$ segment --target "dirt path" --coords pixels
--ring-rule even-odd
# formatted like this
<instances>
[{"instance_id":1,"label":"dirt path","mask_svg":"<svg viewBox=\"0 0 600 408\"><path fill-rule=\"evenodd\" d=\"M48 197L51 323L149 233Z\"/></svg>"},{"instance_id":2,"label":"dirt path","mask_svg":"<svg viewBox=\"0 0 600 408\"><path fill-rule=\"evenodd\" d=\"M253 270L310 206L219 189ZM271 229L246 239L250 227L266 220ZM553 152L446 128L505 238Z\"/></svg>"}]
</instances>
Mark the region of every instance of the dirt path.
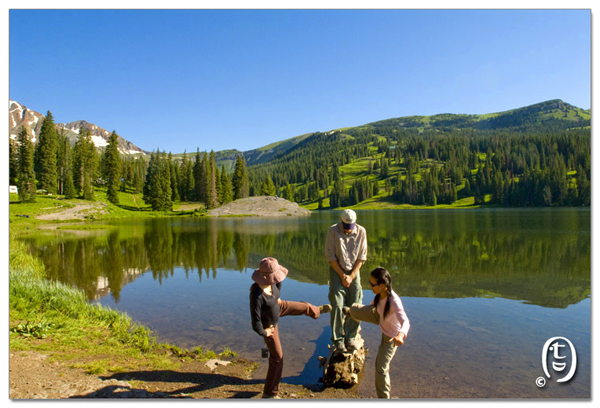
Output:
<instances>
[{"instance_id":1,"label":"dirt path","mask_svg":"<svg viewBox=\"0 0 600 408\"><path fill-rule=\"evenodd\" d=\"M82 220L94 215L95 214L104 214L105 212L104 208L106 204L94 202L85 202L87 203L77 204L73 207L47 214L38 215L36 218L42 220L54 221L73 220Z\"/></svg>"},{"instance_id":2,"label":"dirt path","mask_svg":"<svg viewBox=\"0 0 600 408\"><path fill-rule=\"evenodd\" d=\"M138 209L140 208L139 204L138 204L134 194L131 194L132 197L134 202Z\"/></svg>"},{"instance_id":3,"label":"dirt path","mask_svg":"<svg viewBox=\"0 0 600 408\"><path fill-rule=\"evenodd\" d=\"M72 368L59 361L54 361L47 355L33 351L15 351L10 353L10 399L116 398L165 398L254 399L261 398L265 379L255 379L251 377L254 366L253 362L239 358L219 364L194 360L181 363L177 370L162 370L127 372L109 375L86 374L82 369ZM359 398L354 392L329 388L325 389L319 384L305 386L281 384L281 395L283 399L354 399Z\"/></svg>"}]
</instances>

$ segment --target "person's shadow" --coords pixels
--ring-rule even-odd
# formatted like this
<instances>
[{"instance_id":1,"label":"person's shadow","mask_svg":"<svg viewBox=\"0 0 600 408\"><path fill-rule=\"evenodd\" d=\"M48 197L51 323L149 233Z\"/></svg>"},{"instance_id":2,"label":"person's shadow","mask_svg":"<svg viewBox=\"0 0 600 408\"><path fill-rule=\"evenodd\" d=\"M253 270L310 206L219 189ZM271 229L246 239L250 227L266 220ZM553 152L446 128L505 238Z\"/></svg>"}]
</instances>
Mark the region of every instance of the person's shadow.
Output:
<instances>
[{"instance_id":1,"label":"person's shadow","mask_svg":"<svg viewBox=\"0 0 600 408\"><path fill-rule=\"evenodd\" d=\"M246 379L215 373L193 373L179 372L171 370L155 370L153 371L136 371L121 373L117 373L107 377L99 377L103 380L132 381L141 381L149 383L156 382L189 383L196 384L190 386L170 391L150 392L139 389L131 389L127 387L112 384L101 389L84 395L75 396L71 398L147 398L151 397L172 398L181 398L185 395L220 387L224 385L244 386L246 385L261 384L265 381L250 379ZM227 392L231 395L224 395L223 398L252 398L262 393L244 390L236 391L232 390Z\"/></svg>"},{"instance_id":2,"label":"person's shadow","mask_svg":"<svg viewBox=\"0 0 600 408\"><path fill-rule=\"evenodd\" d=\"M320 367L319 356L327 357L329 353L328 344L330 343L331 331L330 326L325 326L321 334L317 339L307 342L316 344L315 350L313 354L309 359L301 372L297 375L282 378L282 382L297 385L303 385L305 388L313 390L319 390L323 388L322 380L323 374L323 368Z\"/></svg>"}]
</instances>

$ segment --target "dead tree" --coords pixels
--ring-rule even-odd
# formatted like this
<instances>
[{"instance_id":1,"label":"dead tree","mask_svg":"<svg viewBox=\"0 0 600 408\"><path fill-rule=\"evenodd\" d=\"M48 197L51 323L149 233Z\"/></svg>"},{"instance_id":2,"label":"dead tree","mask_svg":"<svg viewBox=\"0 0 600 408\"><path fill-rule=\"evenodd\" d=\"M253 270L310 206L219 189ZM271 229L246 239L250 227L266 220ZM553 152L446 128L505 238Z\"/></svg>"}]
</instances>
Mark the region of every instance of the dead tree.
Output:
<instances>
[{"instance_id":1,"label":"dead tree","mask_svg":"<svg viewBox=\"0 0 600 408\"><path fill-rule=\"evenodd\" d=\"M328 357L319 357L320 364L319 367L324 369L323 374L323 383L325 387L330 387L346 389L350 388L358 384L359 380L359 375L363 370L365 363L366 355L369 351L364 346L364 341L360 335L355 338L358 346L355 350L346 352L341 352L330 345L329 347L330 351Z\"/></svg>"}]
</instances>

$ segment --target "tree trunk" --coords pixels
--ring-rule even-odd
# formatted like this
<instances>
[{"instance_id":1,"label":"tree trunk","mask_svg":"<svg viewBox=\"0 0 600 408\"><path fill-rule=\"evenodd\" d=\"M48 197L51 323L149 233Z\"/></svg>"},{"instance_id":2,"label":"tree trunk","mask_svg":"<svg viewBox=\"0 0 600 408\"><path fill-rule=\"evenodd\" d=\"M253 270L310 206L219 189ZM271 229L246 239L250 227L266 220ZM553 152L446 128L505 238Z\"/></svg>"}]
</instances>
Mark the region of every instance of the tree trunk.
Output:
<instances>
[{"instance_id":1,"label":"tree trunk","mask_svg":"<svg viewBox=\"0 0 600 408\"><path fill-rule=\"evenodd\" d=\"M364 347L364 341L360 335L355 338L359 345L356 350L343 353L337 351L330 345L330 354L326 357L319 357L320 365L324 369L323 378L323 383L325 387L330 387L346 389L351 388L359 383L359 375L363 372L366 356L369 350Z\"/></svg>"}]
</instances>

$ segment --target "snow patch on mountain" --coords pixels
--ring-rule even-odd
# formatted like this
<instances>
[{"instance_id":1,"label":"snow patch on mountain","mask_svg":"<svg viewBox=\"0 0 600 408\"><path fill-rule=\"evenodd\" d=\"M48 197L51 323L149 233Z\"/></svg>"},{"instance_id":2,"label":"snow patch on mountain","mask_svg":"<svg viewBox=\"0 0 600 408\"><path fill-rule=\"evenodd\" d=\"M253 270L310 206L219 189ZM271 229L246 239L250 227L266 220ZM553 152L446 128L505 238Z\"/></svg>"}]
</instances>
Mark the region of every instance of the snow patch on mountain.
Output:
<instances>
[{"instance_id":1,"label":"snow patch on mountain","mask_svg":"<svg viewBox=\"0 0 600 408\"><path fill-rule=\"evenodd\" d=\"M23 105L15 101L9 99L10 105L9 111L10 113L10 125L9 138L15 140L22 127L26 127L33 143L35 143L39 134L45 116L37 112L28 109ZM92 140L94 144L97 148L103 148L107 146L111 132L96 125L79 119L79 121L67 123L55 123L57 129L65 133L73 145L84 127L90 131ZM139 154L146 155L145 151L119 136L118 141L120 152L127 155Z\"/></svg>"},{"instance_id":2,"label":"snow patch on mountain","mask_svg":"<svg viewBox=\"0 0 600 408\"><path fill-rule=\"evenodd\" d=\"M96 147L104 147L108 145L108 143L103 137L99 136L91 136L91 138L93 142Z\"/></svg>"}]
</instances>

